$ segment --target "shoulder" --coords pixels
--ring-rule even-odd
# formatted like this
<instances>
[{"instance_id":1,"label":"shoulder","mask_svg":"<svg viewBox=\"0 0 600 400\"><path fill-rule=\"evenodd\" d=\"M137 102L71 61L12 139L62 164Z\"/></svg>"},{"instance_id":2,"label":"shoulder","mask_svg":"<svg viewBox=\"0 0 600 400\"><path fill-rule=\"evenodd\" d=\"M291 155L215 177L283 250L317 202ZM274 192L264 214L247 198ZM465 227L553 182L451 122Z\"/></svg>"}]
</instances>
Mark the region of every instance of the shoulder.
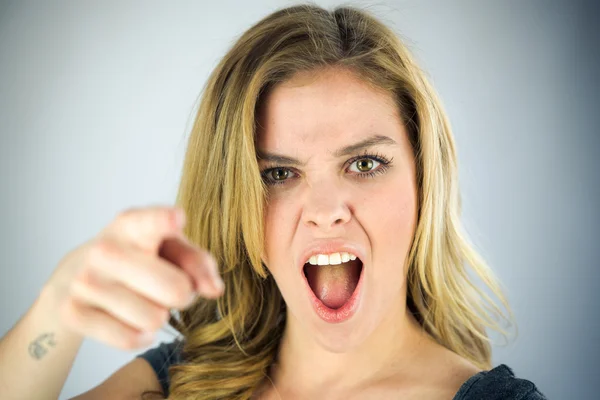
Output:
<instances>
[{"instance_id":1,"label":"shoulder","mask_svg":"<svg viewBox=\"0 0 600 400\"><path fill-rule=\"evenodd\" d=\"M182 362L181 351L184 343L180 340L175 340L172 342L166 343L162 342L157 346L149 349L143 353L136 356L136 358L140 358L146 360L150 365L154 371L162 387L165 394L168 394L169 380L169 370L170 366L178 364Z\"/></svg>"},{"instance_id":2,"label":"shoulder","mask_svg":"<svg viewBox=\"0 0 600 400\"><path fill-rule=\"evenodd\" d=\"M515 377L511 368L504 364L502 364L488 371L482 371L472 376L463 384L455 395L454 400L471 400L484 398L491 400L546 400L546 397L539 391L534 383L529 380Z\"/></svg>"}]
</instances>

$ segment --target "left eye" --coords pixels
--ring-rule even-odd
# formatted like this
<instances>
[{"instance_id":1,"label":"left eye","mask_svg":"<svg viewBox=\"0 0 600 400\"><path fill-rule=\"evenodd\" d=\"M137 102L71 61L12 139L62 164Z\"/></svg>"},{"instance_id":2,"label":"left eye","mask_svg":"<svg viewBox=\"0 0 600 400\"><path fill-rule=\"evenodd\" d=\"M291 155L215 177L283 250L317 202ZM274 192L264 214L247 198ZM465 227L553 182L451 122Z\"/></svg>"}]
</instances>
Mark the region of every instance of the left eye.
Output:
<instances>
[{"instance_id":1,"label":"left eye","mask_svg":"<svg viewBox=\"0 0 600 400\"><path fill-rule=\"evenodd\" d=\"M358 170L359 171L352 171L355 172L361 173L369 172L376 168L379 163L379 162L373 159L369 158L363 158L354 161L350 164L350 168L351 170L352 166L357 166ZM374 163L378 163L375 166Z\"/></svg>"}]
</instances>

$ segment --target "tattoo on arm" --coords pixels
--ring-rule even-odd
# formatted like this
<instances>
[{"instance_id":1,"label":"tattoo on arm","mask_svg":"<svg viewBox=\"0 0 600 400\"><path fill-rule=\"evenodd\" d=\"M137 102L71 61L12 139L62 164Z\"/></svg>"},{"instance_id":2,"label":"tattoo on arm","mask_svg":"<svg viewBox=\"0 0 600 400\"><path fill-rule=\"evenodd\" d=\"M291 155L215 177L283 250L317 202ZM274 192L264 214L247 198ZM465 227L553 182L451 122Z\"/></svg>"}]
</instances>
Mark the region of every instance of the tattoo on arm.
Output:
<instances>
[{"instance_id":1,"label":"tattoo on arm","mask_svg":"<svg viewBox=\"0 0 600 400\"><path fill-rule=\"evenodd\" d=\"M44 333L36 339L29 344L29 354L35 359L40 359L44 357L47 353L50 347L55 347L56 343L54 339L54 333Z\"/></svg>"}]
</instances>

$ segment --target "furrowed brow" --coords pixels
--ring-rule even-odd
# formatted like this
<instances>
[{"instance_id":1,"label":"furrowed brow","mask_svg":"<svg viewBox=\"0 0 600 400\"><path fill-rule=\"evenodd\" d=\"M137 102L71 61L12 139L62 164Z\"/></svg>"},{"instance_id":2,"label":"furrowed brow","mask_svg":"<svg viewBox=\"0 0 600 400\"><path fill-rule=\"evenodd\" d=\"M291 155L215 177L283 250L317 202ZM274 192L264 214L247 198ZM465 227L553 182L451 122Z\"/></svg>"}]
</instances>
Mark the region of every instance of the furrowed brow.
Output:
<instances>
[{"instance_id":1,"label":"furrowed brow","mask_svg":"<svg viewBox=\"0 0 600 400\"><path fill-rule=\"evenodd\" d=\"M354 144L349 145L336 150L333 154L334 157L338 158L352 154L364 149L377 145L386 144L393 145L397 144L394 140L387 136L381 135L374 135ZM289 156L257 150L257 158L260 160L267 161L279 164L294 166L305 166L306 163L295 158Z\"/></svg>"},{"instance_id":2,"label":"furrowed brow","mask_svg":"<svg viewBox=\"0 0 600 400\"><path fill-rule=\"evenodd\" d=\"M257 156L258 160L261 160L271 162L277 164L296 166L304 166L306 162L302 162L292 157L282 155L274 153L265 152L257 149Z\"/></svg>"},{"instance_id":3,"label":"furrowed brow","mask_svg":"<svg viewBox=\"0 0 600 400\"><path fill-rule=\"evenodd\" d=\"M396 143L394 140L387 136L381 135L373 135L357 143L339 149L334 153L334 157L338 158L344 156L350 155L366 148L372 147L372 146L384 144L395 145Z\"/></svg>"}]
</instances>

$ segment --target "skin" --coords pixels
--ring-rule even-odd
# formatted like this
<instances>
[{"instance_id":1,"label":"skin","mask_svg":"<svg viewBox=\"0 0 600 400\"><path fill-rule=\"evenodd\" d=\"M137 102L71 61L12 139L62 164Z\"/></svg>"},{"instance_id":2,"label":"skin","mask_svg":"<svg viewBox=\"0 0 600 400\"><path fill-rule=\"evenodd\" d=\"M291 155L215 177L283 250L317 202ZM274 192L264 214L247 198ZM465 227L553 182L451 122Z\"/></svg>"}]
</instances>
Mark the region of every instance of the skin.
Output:
<instances>
[{"instance_id":1,"label":"skin","mask_svg":"<svg viewBox=\"0 0 600 400\"><path fill-rule=\"evenodd\" d=\"M262 172L274 167L283 168L267 175L268 180L285 183L269 186L269 200L265 215L266 243L263 252L263 261L273 276L287 305L288 319L277 362L270 373L275 387L267 388L263 398L361 398L402 395L406 398L450 398L468 377L479 371L475 366L439 345L422 330L406 306L406 260L417 221L417 192L414 157L405 128L390 94L370 87L349 71L337 68L296 75L293 79L276 87L267 97L260 113L257 146L259 153L273 153L299 159L304 165L258 161ZM339 324L326 323L314 312L298 266L302 252L312 242L328 239L341 239L361 247L366 257L363 261L364 286L359 309L351 319ZM334 157L335 150L359 142L374 134L388 136L394 143L378 144L342 157ZM391 161L385 170L369 178L364 175L370 171L383 170L384 166L376 161L364 168L370 159L364 153L382 156Z\"/></svg>"}]
</instances>

